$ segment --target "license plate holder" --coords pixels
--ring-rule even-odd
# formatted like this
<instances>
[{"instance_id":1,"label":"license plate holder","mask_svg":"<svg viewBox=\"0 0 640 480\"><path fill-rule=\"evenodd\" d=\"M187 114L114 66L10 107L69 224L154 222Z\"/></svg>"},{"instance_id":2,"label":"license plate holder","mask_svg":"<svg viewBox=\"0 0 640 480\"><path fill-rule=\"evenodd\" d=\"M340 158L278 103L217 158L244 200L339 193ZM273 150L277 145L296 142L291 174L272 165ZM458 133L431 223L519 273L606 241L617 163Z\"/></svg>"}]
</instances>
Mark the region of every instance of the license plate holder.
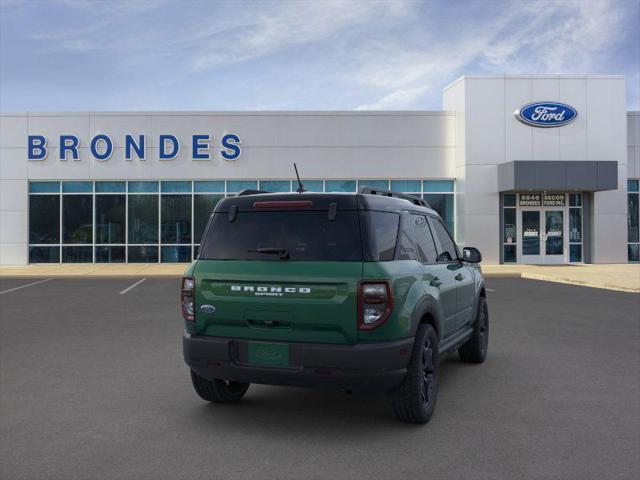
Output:
<instances>
[{"instance_id":1,"label":"license plate holder","mask_svg":"<svg viewBox=\"0 0 640 480\"><path fill-rule=\"evenodd\" d=\"M289 345L285 343L257 342L248 342L248 363L258 365L280 367L289 367Z\"/></svg>"}]
</instances>

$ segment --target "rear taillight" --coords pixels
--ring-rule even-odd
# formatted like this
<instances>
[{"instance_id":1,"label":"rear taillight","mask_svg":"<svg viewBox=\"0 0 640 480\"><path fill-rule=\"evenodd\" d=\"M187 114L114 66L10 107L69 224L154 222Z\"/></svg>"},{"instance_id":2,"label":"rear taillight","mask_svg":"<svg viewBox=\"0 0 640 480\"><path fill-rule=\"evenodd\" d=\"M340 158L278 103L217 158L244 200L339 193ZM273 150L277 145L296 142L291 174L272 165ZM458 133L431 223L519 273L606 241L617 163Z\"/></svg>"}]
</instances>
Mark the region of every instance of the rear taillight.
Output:
<instances>
[{"instance_id":1,"label":"rear taillight","mask_svg":"<svg viewBox=\"0 0 640 480\"><path fill-rule=\"evenodd\" d=\"M368 281L359 283L358 302L358 328L361 330L371 330L378 327L386 321L391 314L393 306L393 299L388 281Z\"/></svg>"},{"instance_id":2,"label":"rear taillight","mask_svg":"<svg viewBox=\"0 0 640 480\"><path fill-rule=\"evenodd\" d=\"M195 282L193 277L183 277L182 280L181 296L182 312L184 320L194 322L194 292Z\"/></svg>"}]
</instances>

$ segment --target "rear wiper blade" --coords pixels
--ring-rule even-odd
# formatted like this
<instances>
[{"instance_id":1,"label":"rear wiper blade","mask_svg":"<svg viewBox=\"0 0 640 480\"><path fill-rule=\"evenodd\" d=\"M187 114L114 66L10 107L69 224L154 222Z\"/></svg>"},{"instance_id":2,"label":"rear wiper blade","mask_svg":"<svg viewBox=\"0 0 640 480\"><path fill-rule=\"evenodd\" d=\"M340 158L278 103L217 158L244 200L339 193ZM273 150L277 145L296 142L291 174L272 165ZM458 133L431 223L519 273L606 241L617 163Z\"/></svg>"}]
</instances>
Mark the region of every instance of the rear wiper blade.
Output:
<instances>
[{"instance_id":1,"label":"rear wiper blade","mask_svg":"<svg viewBox=\"0 0 640 480\"><path fill-rule=\"evenodd\" d=\"M290 258L289 254L288 249L284 248L272 247L266 247L262 248L248 250L248 252L256 253L271 254L279 254L281 259L288 259Z\"/></svg>"}]
</instances>

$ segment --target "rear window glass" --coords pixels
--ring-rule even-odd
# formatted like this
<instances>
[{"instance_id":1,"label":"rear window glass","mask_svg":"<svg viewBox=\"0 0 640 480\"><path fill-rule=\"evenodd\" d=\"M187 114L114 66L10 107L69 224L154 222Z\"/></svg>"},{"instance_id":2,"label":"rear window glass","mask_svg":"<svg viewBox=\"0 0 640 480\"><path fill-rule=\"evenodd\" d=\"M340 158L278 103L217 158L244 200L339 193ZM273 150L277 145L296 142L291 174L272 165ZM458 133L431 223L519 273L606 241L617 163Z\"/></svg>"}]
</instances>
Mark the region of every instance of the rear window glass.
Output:
<instances>
[{"instance_id":1,"label":"rear window glass","mask_svg":"<svg viewBox=\"0 0 640 480\"><path fill-rule=\"evenodd\" d=\"M229 213L223 212L214 214L202 248L201 259L220 260L265 260L282 261L283 256L292 261L362 261L363 257L358 211L338 211L334 220L330 221L326 211L285 211L239 212L233 222L229 222Z\"/></svg>"}]
</instances>

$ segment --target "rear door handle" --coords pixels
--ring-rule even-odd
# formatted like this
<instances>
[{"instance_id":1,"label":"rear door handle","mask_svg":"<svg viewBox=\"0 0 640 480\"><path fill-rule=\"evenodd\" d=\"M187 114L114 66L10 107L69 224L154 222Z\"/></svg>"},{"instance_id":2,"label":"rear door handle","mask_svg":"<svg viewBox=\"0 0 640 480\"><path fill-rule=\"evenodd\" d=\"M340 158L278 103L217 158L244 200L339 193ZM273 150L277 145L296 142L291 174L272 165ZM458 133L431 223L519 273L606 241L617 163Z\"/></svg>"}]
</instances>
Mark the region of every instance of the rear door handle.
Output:
<instances>
[{"instance_id":1,"label":"rear door handle","mask_svg":"<svg viewBox=\"0 0 640 480\"><path fill-rule=\"evenodd\" d=\"M435 277L430 281L429 285L435 287L439 287L441 284L442 286L442 281L437 277Z\"/></svg>"},{"instance_id":2,"label":"rear door handle","mask_svg":"<svg viewBox=\"0 0 640 480\"><path fill-rule=\"evenodd\" d=\"M462 274L458 273L454 278L456 279L454 280L461 281L465 278Z\"/></svg>"}]
</instances>

